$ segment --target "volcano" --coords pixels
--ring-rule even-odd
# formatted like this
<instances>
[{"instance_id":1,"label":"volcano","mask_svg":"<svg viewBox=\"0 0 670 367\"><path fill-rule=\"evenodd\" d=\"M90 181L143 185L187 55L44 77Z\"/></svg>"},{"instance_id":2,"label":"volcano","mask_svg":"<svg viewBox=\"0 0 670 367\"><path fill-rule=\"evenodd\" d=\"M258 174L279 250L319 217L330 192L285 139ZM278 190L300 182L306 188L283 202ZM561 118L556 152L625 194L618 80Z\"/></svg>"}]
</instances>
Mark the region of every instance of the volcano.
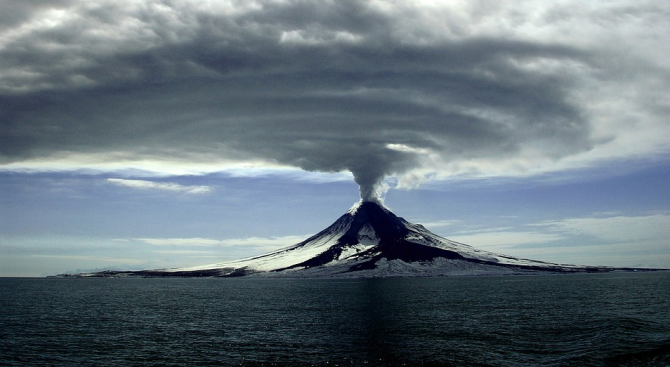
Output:
<instances>
[{"instance_id":1,"label":"volcano","mask_svg":"<svg viewBox=\"0 0 670 367\"><path fill-rule=\"evenodd\" d=\"M625 269L558 264L519 258L485 251L438 236L419 224L413 224L394 214L387 208L375 202L359 202L327 228L298 244L258 256L227 262L194 267L139 271L109 271L98 273L82 274L78 276L100 276L203 277L232 277L245 276L264 277L337 278L425 276L488 275L527 274L542 272L599 272Z\"/></svg>"}]
</instances>

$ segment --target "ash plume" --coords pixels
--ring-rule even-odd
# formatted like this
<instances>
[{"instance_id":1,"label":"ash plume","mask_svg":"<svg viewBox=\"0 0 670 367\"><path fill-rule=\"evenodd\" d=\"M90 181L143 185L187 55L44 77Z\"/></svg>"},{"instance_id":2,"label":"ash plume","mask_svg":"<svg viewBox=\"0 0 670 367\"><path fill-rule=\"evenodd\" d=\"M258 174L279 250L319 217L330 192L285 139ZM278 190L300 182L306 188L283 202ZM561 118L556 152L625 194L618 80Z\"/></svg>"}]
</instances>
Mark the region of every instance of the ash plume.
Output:
<instances>
[{"instance_id":1,"label":"ash plume","mask_svg":"<svg viewBox=\"0 0 670 367\"><path fill-rule=\"evenodd\" d=\"M503 4L484 10L469 4L446 3L429 8L410 2L384 6L377 2L261 1L250 3L145 0L132 2L105 1L61 1L0 5L0 39L0 164L18 166L61 160L59 164L77 169L84 162L114 162L131 166L137 162L210 164L212 171L231 163L248 162L296 167L309 171L353 173L364 201L379 201L384 177L448 177L456 175L513 175L581 167L589 162L667 150L667 111L659 101L667 100L669 72L665 39L667 20L662 22L652 14L670 13L670 4L626 6L626 1L607 7L582 7L580 1L552 7L534 0L523 7ZM559 8L583 9L567 19ZM514 27L499 21L515 13ZM643 7L650 8L627 17L626 12ZM636 19L647 17L638 23L608 20ZM602 42L613 34L618 35L617 42ZM634 134L628 119L635 115ZM598 29L591 24L609 24Z\"/></svg>"}]
</instances>

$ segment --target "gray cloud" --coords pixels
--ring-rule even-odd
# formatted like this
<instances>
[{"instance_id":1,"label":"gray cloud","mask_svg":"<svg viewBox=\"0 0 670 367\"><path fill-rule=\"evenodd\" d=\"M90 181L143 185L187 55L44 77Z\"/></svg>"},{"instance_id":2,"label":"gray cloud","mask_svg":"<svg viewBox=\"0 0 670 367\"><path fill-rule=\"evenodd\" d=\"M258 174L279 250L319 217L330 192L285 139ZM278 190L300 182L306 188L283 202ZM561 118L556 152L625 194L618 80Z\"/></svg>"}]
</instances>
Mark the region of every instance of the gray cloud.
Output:
<instances>
[{"instance_id":1,"label":"gray cloud","mask_svg":"<svg viewBox=\"0 0 670 367\"><path fill-rule=\"evenodd\" d=\"M312 1L199 3L163 1L103 2L54 2L52 6L12 6L11 11L22 14L15 21L0 18L0 158L5 164L49 158L59 154L126 153L133 157L188 160L199 163L218 158L240 161L252 159L324 172L352 171L365 197L385 176L432 172L444 175L486 171L491 164L530 170L536 165L597 152L624 135L623 121L603 122L593 117L605 109L617 115L616 107L595 107L627 98L621 86L642 87L653 65L657 83L668 86L667 62L648 55L630 55L631 40L598 48L589 46L585 38L596 44L606 31L566 37L563 26L579 26L581 22L644 16L643 6L582 14L586 10L544 9L545 20L531 19L531 14L495 7L487 11L477 8L429 10L393 2L388 10L373 3L350 1L326 3ZM642 109L642 100L646 101L643 128L657 127L665 105L649 103L650 92L643 92L627 102L634 109ZM667 18L636 38L654 44L653 36L667 27ZM505 24L489 30L497 17L531 29L525 33ZM596 160L615 153L593 153ZM459 19L457 10L468 15Z\"/></svg>"}]
</instances>

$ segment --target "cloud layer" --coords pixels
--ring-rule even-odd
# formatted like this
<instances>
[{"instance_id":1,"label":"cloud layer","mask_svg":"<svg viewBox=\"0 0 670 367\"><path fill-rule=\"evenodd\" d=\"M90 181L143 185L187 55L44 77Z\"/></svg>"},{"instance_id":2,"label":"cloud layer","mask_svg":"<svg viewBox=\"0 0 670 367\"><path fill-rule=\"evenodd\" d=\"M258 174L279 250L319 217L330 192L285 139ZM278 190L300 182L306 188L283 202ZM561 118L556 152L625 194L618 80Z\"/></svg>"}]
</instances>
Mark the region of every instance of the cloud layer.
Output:
<instances>
[{"instance_id":1,"label":"cloud layer","mask_svg":"<svg viewBox=\"0 0 670 367\"><path fill-rule=\"evenodd\" d=\"M187 186L174 183L164 182L155 182L143 180L134 180L126 179L110 178L106 181L116 185L140 189L152 189L168 191L181 192L188 194L202 194L209 193L212 189L208 186Z\"/></svg>"},{"instance_id":2,"label":"cloud layer","mask_svg":"<svg viewBox=\"0 0 670 367\"><path fill-rule=\"evenodd\" d=\"M61 1L0 4L0 162L10 168L51 161L67 162L74 169L81 161L133 166L137 162L208 165L214 170L245 162L323 172L351 171L364 197L372 198L382 178L396 175L399 187L412 187L431 177L523 175L580 167L606 159L657 155L668 151L670 96L670 47L665 40L670 31L670 6L662 2L618 1L603 3L526 1L505 3L447 2L443 4L391 1L254 1L144 1Z\"/></svg>"}]
</instances>

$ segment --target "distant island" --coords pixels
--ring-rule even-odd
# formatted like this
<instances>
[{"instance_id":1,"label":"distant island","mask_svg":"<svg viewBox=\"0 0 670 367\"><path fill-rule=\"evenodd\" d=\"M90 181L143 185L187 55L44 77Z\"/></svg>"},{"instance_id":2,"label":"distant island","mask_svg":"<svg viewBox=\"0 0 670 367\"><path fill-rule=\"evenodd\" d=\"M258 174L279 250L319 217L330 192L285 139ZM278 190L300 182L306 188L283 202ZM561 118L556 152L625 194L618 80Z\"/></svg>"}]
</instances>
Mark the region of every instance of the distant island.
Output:
<instances>
[{"instance_id":1,"label":"distant island","mask_svg":"<svg viewBox=\"0 0 670 367\"><path fill-rule=\"evenodd\" d=\"M263 255L227 262L194 267L133 271L109 271L73 274L61 274L56 277L241 277L344 278L411 277L501 275L516 275L548 273L597 273L619 271L656 271L665 269L627 268L558 264L519 258L485 251L438 236L419 224L413 224L394 214L380 203L372 201L361 201L355 205L330 226L304 241L292 246Z\"/></svg>"}]
</instances>

